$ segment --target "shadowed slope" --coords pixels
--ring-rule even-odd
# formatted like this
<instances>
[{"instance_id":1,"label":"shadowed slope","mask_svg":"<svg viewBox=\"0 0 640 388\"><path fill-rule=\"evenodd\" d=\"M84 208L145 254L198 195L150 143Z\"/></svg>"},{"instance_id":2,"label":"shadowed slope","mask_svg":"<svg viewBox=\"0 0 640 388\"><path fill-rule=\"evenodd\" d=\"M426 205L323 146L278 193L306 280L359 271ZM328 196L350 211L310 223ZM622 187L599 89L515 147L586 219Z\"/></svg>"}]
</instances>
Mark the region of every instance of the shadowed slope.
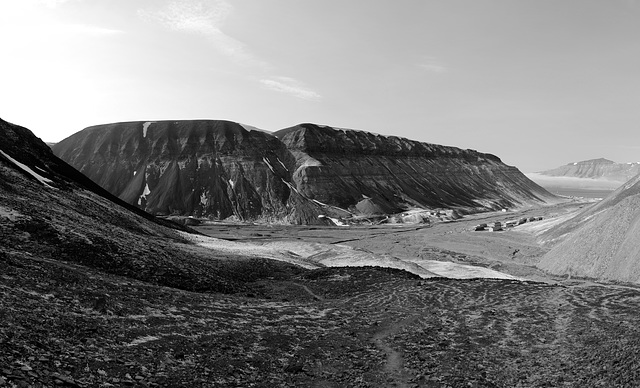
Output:
<instances>
[{"instance_id":1,"label":"shadowed slope","mask_svg":"<svg viewBox=\"0 0 640 388\"><path fill-rule=\"evenodd\" d=\"M357 205L364 197L402 209L408 206L458 208L469 211L479 211L535 203L539 204L555 197L527 178L514 167L507 166L496 156L475 151L419 142L393 136L383 136L361 131L339 129L311 124L301 124L275 133L297 159L292 178L301 194L314 199L346 208Z\"/></svg>"},{"instance_id":2,"label":"shadowed slope","mask_svg":"<svg viewBox=\"0 0 640 388\"><path fill-rule=\"evenodd\" d=\"M206 251L190 244L174 230L160 224L165 224L177 228L185 228L166 221L158 221L153 217L120 201L55 156L46 145L25 128L0 120L0 261L7 265L17 265L25 260L49 260L73 262L104 271L164 285L193 290L232 291L243 287L243 282L291 266L266 260L239 258L229 254L213 258L210 250Z\"/></svg>"},{"instance_id":3,"label":"shadowed slope","mask_svg":"<svg viewBox=\"0 0 640 388\"><path fill-rule=\"evenodd\" d=\"M234 215L241 219L249 219L264 215L287 215L286 202L289 197L289 188L283 181L286 175L287 152L277 139L261 131L243 129L241 125L226 121L194 120L186 121L133 122L100 125L88 128L60 142L53 147L54 152L100 185L129 203L137 206L153 214L185 214L223 218Z\"/></svg>"},{"instance_id":4,"label":"shadowed slope","mask_svg":"<svg viewBox=\"0 0 640 388\"><path fill-rule=\"evenodd\" d=\"M157 218L118 198L62 160L55 156L50 147L38 138L29 130L23 127L9 123L0 118L0 137L2 141L0 148L3 152L5 162L10 158L20 162L26 166L32 166L44 178L52 181L52 186L69 191L78 187L91 191L108 200L131 211L137 215L158 224L184 230L189 230L176 224ZM18 168L24 175L25 170ZM26 176L34 177L27 172ZM17 167L13 162L9 164Z\"/></svg>"},{"instance_id":5,"label":"shadowed slope","mask_svg":"<svg viewBox=\"0 0 640 388\"><path fill-rule=\"evenodd\" d=\"M121 199L153 214L173 214L224 219L232 216L241 220L261 220L308 224L326 223L331 218L393 214L412 208L456 208L465 212L471 212L541 203L554 199L552 195L528 179L514 167L507 166L493 155L363 132L304 124L276 132L276 136L227 121L194 120L186 121L131 122L101 125L87 128L56 144L53 149L56 154Z\"/></svg>"}]
</instances>

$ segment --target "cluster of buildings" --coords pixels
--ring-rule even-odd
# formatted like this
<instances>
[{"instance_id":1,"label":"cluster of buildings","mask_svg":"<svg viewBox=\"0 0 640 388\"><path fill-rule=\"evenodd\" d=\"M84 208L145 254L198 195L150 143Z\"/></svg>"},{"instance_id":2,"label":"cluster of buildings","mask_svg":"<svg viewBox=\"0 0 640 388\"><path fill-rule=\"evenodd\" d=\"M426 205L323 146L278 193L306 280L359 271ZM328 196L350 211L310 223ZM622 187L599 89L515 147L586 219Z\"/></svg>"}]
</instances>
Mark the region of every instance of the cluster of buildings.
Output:
<instances>
[{"instance_id":1,"label":"cluster of buildings","mask_svg":"<svg viewBox=\"0 0 640 388\"><path fill-rule=\"evenodd\" d=\"M539 221L543 219L543 217L524 217L517 220L512 220L501 222L499 221L491 223L483 223L475 226L473 231L502 231L508 228L514 227L525 223L530 222Z\"/></svg>"}]
</instances>

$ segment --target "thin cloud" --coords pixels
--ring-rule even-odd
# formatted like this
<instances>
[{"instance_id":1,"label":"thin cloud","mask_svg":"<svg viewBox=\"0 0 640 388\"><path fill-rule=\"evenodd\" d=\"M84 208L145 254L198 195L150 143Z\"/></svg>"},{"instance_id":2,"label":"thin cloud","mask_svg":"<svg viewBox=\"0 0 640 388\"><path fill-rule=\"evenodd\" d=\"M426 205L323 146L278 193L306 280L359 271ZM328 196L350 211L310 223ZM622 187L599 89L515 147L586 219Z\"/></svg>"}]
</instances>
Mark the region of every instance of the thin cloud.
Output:
<instances>
[{"instance_id":1,"label":"thin cloud","mask_svg":"<svg viewBox=\"0 0 640 388\"><path fill-rule=\"evenodd\" d=\"M37 5L43 5L50 8L55 8L63 4L68 2L70 0L36 0L33 2Z\"/></svg>"},{"instance_id":2,"label":"thin cloud","mask_svg":"<svg viewBox=\"0 0 640 388\"><path fill-rule=\"evenodd\" d=\"M103 36L116 35L124 33L124 31L115 29L111 29L97 26L80 24L76 24L72 25L68 25L60 28L61 31L66 32L78 34L90 35L99 36Z\"/></svg>"},{"instance_id":3,"label":"thin cloud","mask_svg":"<svg viewBox=\"0 0 640 388\"><path fill-rule=\"evenodd\" d=\"M266 68L268 64L249 53L243 43L224 33L221 28L233 9L228 2L221 0L171 0L157 11L140 10L139 15L146 19L156 21L174 31L197 34L206 37L219 52L242 65L253 65Z\"/></svg>"},{"instance_id":4,"label":"thin cloud","mask_svg":"<svg viewBox=\"0 0 640 388\"><path fill-rule=\"evenodd\" d=\"M54 9L69 2L71 0L0 0L0 16L4 16L9 17L18 13L22 13L26 12L31 13L37 13L44 9Z\"/></svg>"},{"instance_id":5,"label":"thin cloud","mask_svg":"<svg viewBox=\"0 0 640 388\"><path fill-rule=\"evenodd\" d=\"M260 80L261 84L268 89L283 93L285 93L300 99L315 101L321 100L322 96L316 92L310 89L299 81L289 77L272 77Z\"/></svg>"},{"instance_id":6,"label":"thin cloud","mask_svg":"<svg viewBox=\"0 0 640 388\"><path fill-rule=\"evenodd\" d=\"M224 33L222 29L227 19L233 11L233 7L228 1L222 0L167 0L161 8L154 10L142 10L138 11L139 16L147 20L156 22L174 31L199 35L208 39L216 50L236 63L248 67L257 68L265 73L273 71L273 67L267 62L251 54L245 44ZM322 97L316 92L310 89L299 81L289 77L269 76L258 81L266 88L306 100L318 100Z\"/></svg>"},{"instance_id":7,"label":"thin cloud","mask_svg":"<svg viewBox=\"0 0 640 388\"><path fill-rule=\"evenodd\" d=\"M438 73L442 73L448 71L447 67L445 66L441 63L433 58L426 58L423 62L418 65L418 66L424 70L431 72Z\"/></svg>"},{"instance_id":8,"label":"thin cloud","mask_svg":"<svg viewBox=\"0 0 640 388\"><path fill-rule=\"evenodd\" d=\"M19 39L12 39L14 46L17 42L38 41L49 37L86 36L91 38L112 36L125 33L121 30L95 25L81 23L69 24L61 22L52 16L51 9L83 0L0 0L0 34L9 37L13 34L19 35Z\"/></svg>"}]
</instances>

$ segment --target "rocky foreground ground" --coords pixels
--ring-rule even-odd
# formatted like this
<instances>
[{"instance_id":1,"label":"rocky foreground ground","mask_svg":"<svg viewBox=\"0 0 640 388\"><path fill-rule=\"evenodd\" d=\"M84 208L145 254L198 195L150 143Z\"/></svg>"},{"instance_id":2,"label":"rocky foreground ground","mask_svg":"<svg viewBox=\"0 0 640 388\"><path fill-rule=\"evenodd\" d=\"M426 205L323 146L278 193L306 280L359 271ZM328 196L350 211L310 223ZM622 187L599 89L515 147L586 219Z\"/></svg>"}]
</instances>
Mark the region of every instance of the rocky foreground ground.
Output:
<instances>
[{"instance_id":1,"label":"rocky foreground ground","mask_svg":"<svg viewBox=\"0 0 640 388\"><path fill-rule=\"evenodd\" d=\"M283 272L249 283L245 290L234 294L189 292L109 275L75 264L18 255L1 254L0 265L0 387L93 386L206 387L632 387L640 385L640 314L640 292L632 288L598 286L588 287L580 283L560 285L502 280L480 280L420 279L406 272L376 268L339 268Z\"/></svg>"}]
</instances>

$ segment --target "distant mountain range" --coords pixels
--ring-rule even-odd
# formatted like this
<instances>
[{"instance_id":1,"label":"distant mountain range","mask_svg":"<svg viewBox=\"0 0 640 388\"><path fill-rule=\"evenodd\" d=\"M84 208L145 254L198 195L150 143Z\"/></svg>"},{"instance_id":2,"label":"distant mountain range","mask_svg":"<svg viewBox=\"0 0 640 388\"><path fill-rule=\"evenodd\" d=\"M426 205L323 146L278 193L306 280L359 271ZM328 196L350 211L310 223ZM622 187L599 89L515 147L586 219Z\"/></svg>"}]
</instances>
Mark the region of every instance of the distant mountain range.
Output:
<instances>
[{"instance_id":1,"label":"distant mountain range","mask_svg":"<svg viewBox=\"0 0 640 388\"><path fill-rule=\"evenodd\" d=\"M614 190L640 173L640 162L624 163L618 163L602 158L570 163L553 169L539 172L525 174L531 179L545 188L576 188L610 190Z\"/></svg>"},{"instance_id":2,"label":"distant mountain range","mask_svg":"<svg viewBox=\"0 0 640 388\"><path fill-rule=\"evenodd\" d=\"M462 212L475 212L545 202L555 197L524 176L517 168L505 165L494 155L366 132L312 124L302 124L270 134L235 122L210 120L189 120L185 121L144 121L108 124L89 127L52 146L55 154L121 199L150 213L164 215L175 214L222 219L233 217L243 220L261 219L301 224L325 223L332 219L395 213L412 208L454 208Z\"/></svg>"},{"instance_id":3,"label":"distant mountain range","mask_svg":"<svg viewBox=\"0 0 640 388\"><path fill-rule=\"evenodd\" d=\"M619 163L603 158L594 159L572 163L553 169L540 172L540 174L548 176L585 178L594 179L603 179L625 183L627 181L640 173L640 162Z\"/></svg>"}]
</instances>

